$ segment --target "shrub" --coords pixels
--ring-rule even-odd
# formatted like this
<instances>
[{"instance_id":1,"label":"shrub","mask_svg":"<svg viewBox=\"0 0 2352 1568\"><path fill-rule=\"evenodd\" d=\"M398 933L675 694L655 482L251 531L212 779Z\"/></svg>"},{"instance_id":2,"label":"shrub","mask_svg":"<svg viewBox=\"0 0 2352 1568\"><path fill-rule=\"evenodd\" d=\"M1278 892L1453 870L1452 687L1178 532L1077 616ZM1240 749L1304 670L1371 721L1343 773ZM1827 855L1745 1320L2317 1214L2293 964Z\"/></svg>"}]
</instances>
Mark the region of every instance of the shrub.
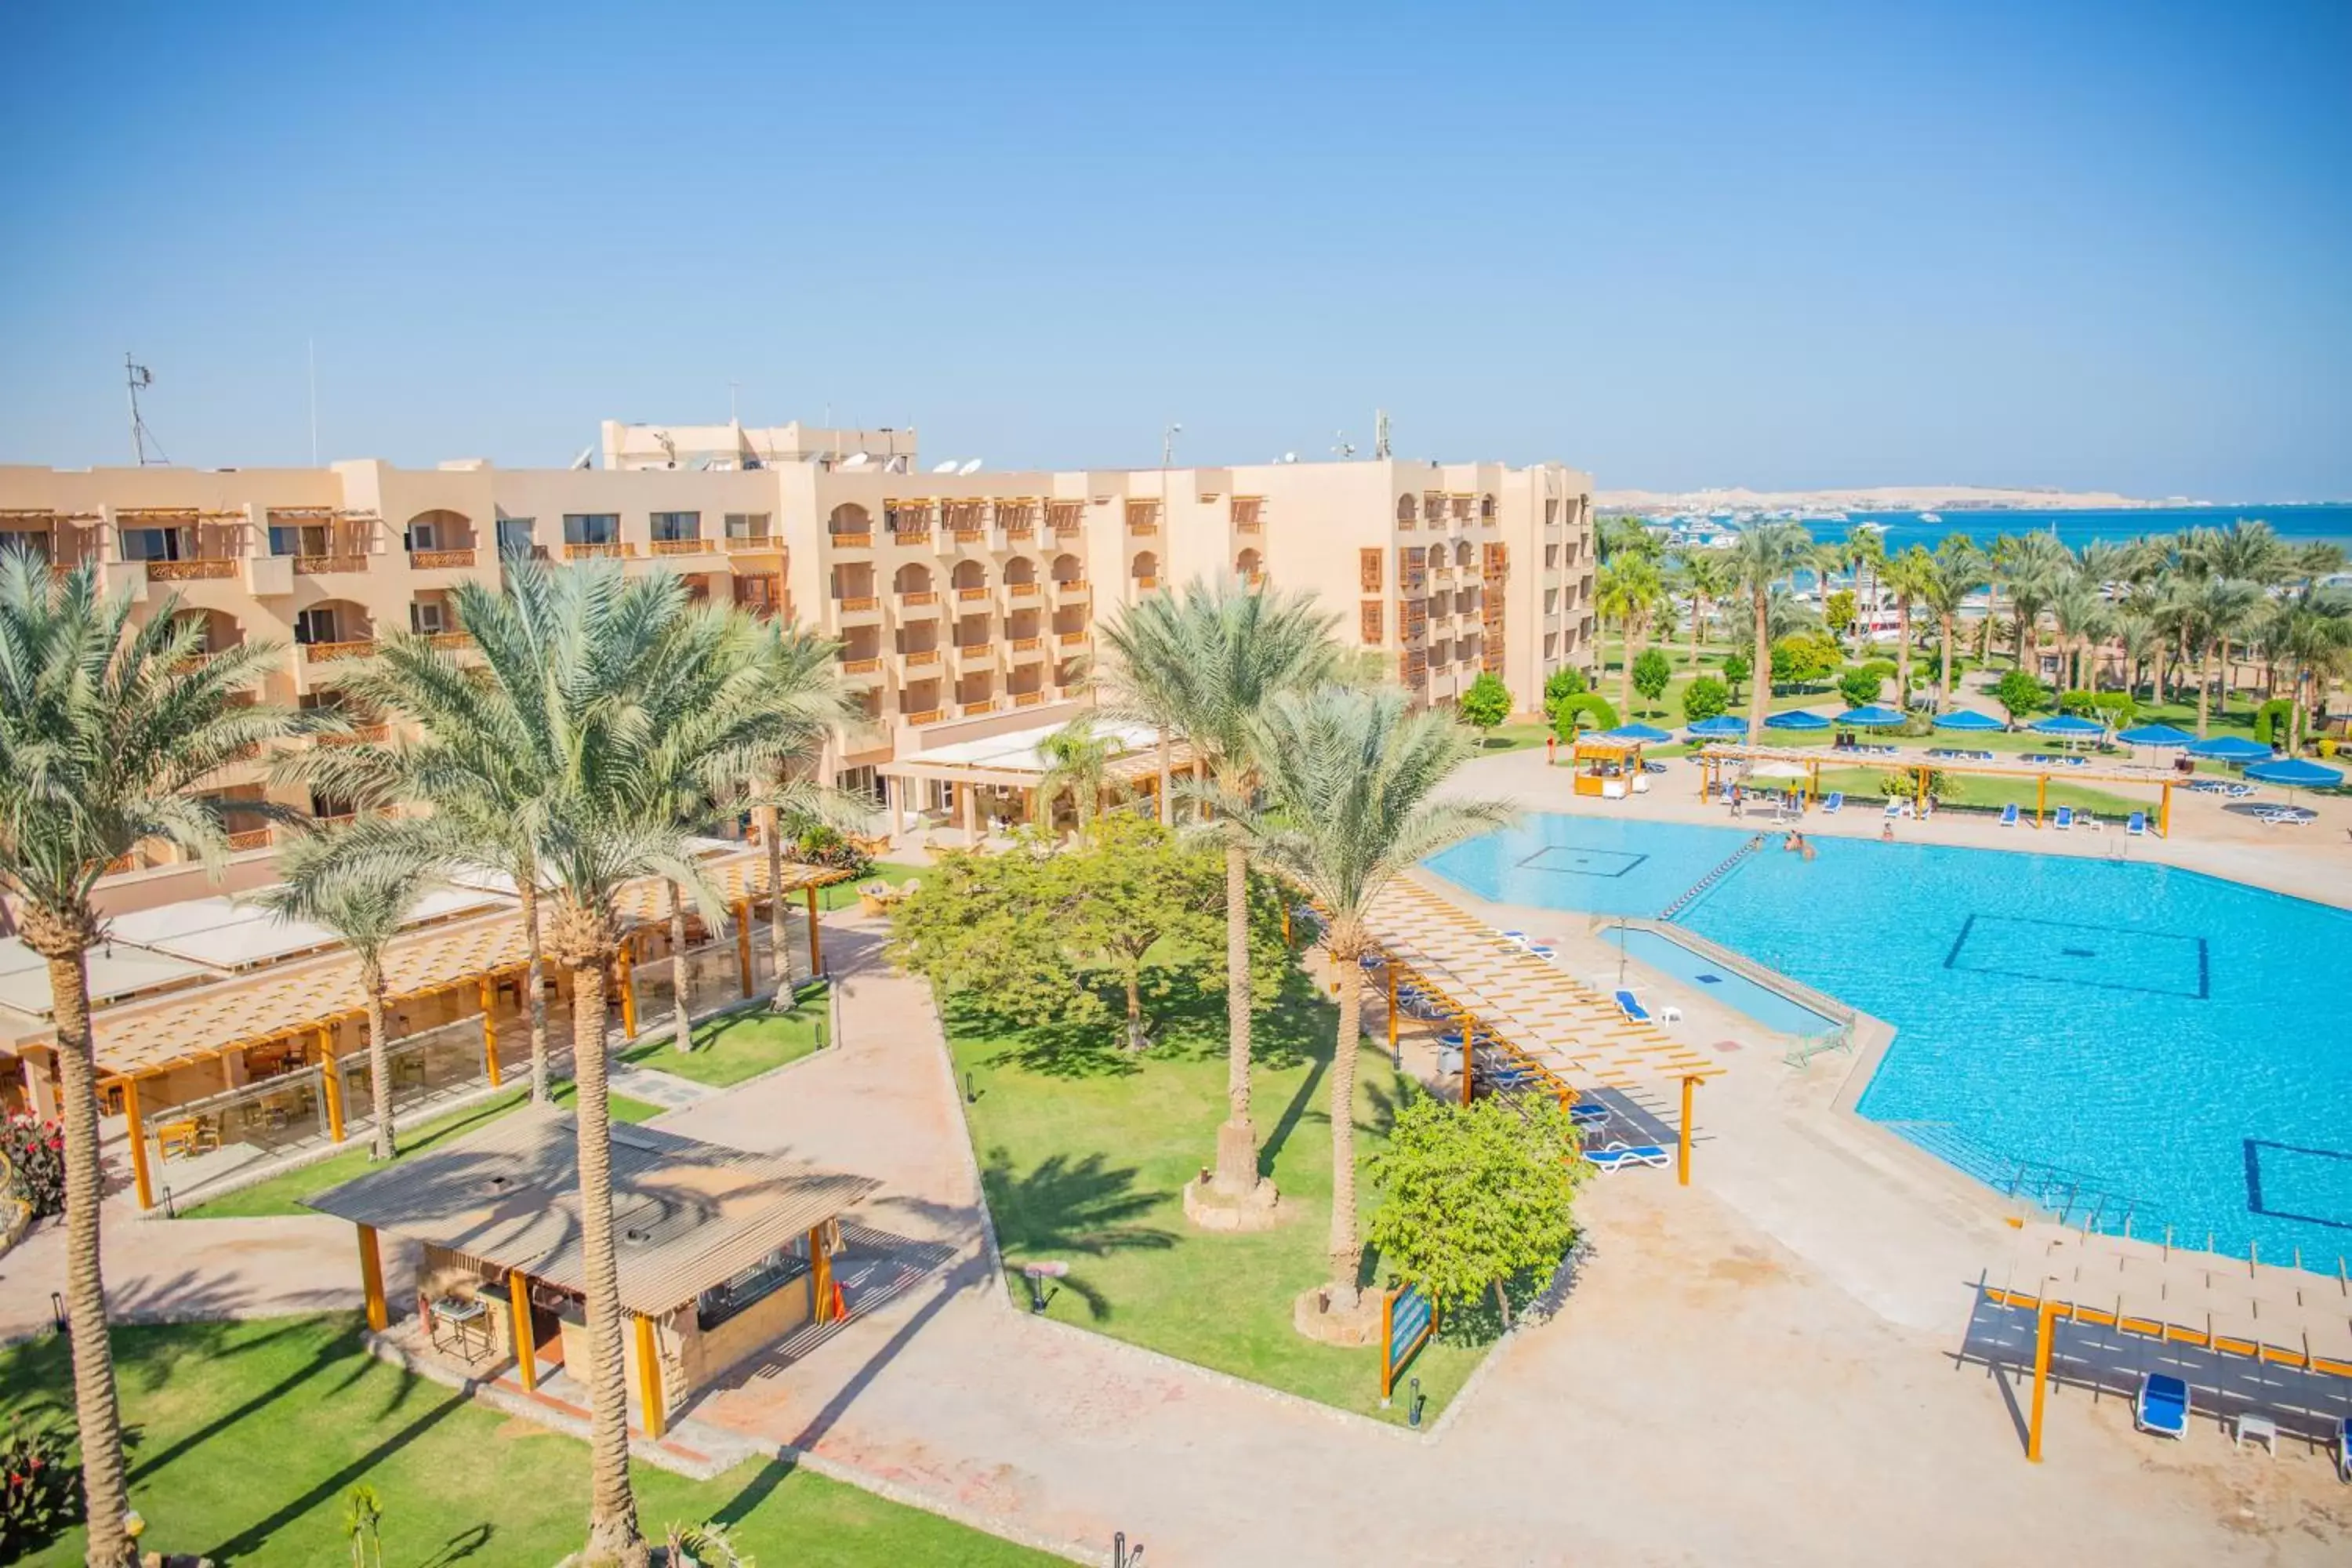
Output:
<instances>
[{"instance_id":1,"label":"shrub","mask_svg":"<svg viewBox=\"0 0 2352 1568\"><path fill-rule=\"evenodd\" d=\"M1508 717L1512 701L1510 693L1500 679L1491 671L1481 671L1457 703L1457 712L1462 719L1483 732L1491 730Z\"/></svg>"},{"instance_id":2,"label":"shrub","mask_svg":"<svg viewBox=\"0 0 2352 1568\"><path fill-rule=\"evenodd\" d=\"M1842 654L1834 639L1820 632L1798 632L1786 635L1769 646L1770 677L1775 685L1811 685L1825 680L1839 665Z\"/></svg>"},{"instance_id":3,"label":"shrub","mask_svg":"<svg viewBox=\"0 0 2352 1568\"><path fill-rule=\"evenodd\" d=\"M28 1205L34 1218L62 1213L64 1191L61 1131L58 1124L21 1113L10 1115L0 1128L0 1155L5 1155L9 1167L9 1191Z\"/></svg>"},{"instance_id":4,"label":"shrub","mask_svg":"<svg viewBox=\"0 0 2352 1568\"><path fill-rule=\"evenodd\" d=\"M1914 799L1918 786L1916 775L1906 772L1889 772L1882 773L1879 786L1882 796L1890 799ZM1940 803L1948 797L1950 784L1948 776L1942 770L1928 770L1927 776L1927 795L1929 801Z\"/></svg>"},{"instance_id":5,"label":"shrub","mask_svg":"<svg viewBox=\"0 0 2352 1568\"><path fill-rule=\"evenodd\" d=\"M850 842L836 829L829 826L818 825L803 830L795 847L794 858L805 863L848 870L855 875L862 876L871 869L872 858Z\"/></svg>"},{"instance_id":6,"label":"shrub","mask_svg":"<svg viewBox=\"0 0 2352 1568\"><path fill-rule=\"evenodd\" d=\"M2041 681L2022 669L2011 668L2004 673L1992 689L1991 695L2004 709L2012 722L2024 715L2040 710L2050 705L2050 691Z\"/></svg>"},{"instance_id":7,"label":"shrub","mask_svg":"<svg viewBox=\"0 0 2352 1568\"><path fill-rule=\"evenodd\" d=\"M1738 651L1726 653L1721 661L1724 680L1734 689L1748 679L1753 671L1748 654Z\"/></svg>"},{"instance_id":8,"label":"shrub","mask_svg":"<svg viewBox=\"0 0 2352 1568\"><path fill-rule=\"evenodd\" d=\"M2128 726L2137 711L2137 703L2128 693L2121 691L2104 691L2078 689L2059 692L2054 699L2059 712L2100 719L2116 728Z\"/></svg>"},{"instance_id":9,"label":"shrub","mask_svg":"<svg viewBox=\"0 0 2352 1568\"><path fill-rule=\"evenodd\" d=\"M2273 744L2284 742L2287 726L2291 723L2292 705L2287 700L2274 699L2263 702L2257 710L2254 720L2254 738L2263 743Z\"/></svg>"},{"instance_id":10,"label":"shrub","mask_svg":"<svg viewBox=\"0 0 2352 1568\"><path fill-rule=\"evenodd\" d=\"M1613 707L1597 693L1587 692L1564 699L1553 706L1551 716L1555 732L1562 742L1572 742L1581 727L1601 730L1613 729L1619 724L1619 718ZM1586 719L1590 721L1580 726L1579 718Z\"/></svg>"},{"instance_id":11,"label":"shrub","mask_svg":"<svg viewBox=\"0 0 2352 1568\"><path fill-rule=\"evenodd\" d=\"M1839 692L1849 706L1857 708L1877 701L1881 689L1881 679L1865 668L1858 668L1846 672L1839 681Z\"/></svg>"},{"instance_id":12,"label":"shrub","mask_svg":"<svg viewBox=\"0 0 2352 1568\"><path fill-rule=\"evenodd\" d=\"M1660 699L1672 679L1673 672L1671 661L1666 654L1655 647L1649 647L1634 659L1631 673L1632 683L1641 695L1653 703Z\"/></svg>"},{"instance_id":13,"label":"shrub","mask_svg":"<svg viewBox=\"0 0 2352 1568\"><path fill-rule=\"evenodd\" d=\"M1547 679L1544 689L1544 700L1547 712L1560 700L1582 694L1588 689L1588 682L1583 671L1572 666L1564 666L1553 671Z\"/></svg>"},{"instance_id":14,"label":"shrub","mask_svg":"<svg viewBox=\"0 0 2352 1568\"><path fill-rule=\"evenodd\" d=\"M1685 721L1695 722L1722 715L1729 707L1729 690L1723 680L1712 676L1702 676L1696 679L1685 689L1681 700Z\"/></svg>"},{"instance_id":15,"label":"shrub","mask_svg":"<svg viewBox=\"0 0 2352 1568\"><path fill-rule=\"evenodd\" d=\"M1824 606L1824 622L1832 632L1842 635L1854 625L1858 617L1858 596L1853 589L1838 589L1829 595Z\"/></svg>"},{"instance_id":16,"label":"shrub","mask_svg":"<svg viewBox=\"0 0 2352 1568\"><path fill-rule=\"evenodd\" d=\"M50 1424L29 1425L20 1414L11 1417L5 1434L0 1434L0 1562L16 1562L79 1520L80 1513L79 1470L68 1459L68 1441L61 1427Z\"/></svg>"},{"instance_id":17,"label":"shrub","mask_svg":"<svg viewBox=\"0 0 2352 1568\"><path fill-rule=\"evenodd\" d=\"M1898 671L1895 661L1881 658L1874 658L1860 662L1853 667L1855 672L1868 674L1881 682L1893 679Z\"/></svg>"}]
</instances>

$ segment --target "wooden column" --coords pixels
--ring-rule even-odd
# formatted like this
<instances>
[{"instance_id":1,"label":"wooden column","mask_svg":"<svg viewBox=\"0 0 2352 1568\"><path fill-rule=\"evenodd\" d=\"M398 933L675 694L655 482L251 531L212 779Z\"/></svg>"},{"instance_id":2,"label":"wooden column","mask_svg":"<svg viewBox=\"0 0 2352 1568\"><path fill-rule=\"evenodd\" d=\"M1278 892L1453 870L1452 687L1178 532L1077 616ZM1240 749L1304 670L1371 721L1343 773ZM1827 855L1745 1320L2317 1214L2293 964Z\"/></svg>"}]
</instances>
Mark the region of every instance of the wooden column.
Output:
<instances>
[{"instance_id":1,"label":"wooden column","mask_svg":"<svg viewBox=\"0 0 2352 1568\"><path fill-rule=\"evenodd\" d=\"M2056 1303L2045 1297L2038 1306L2032 1389L2029 1426L2027 1457L2031 1462L2041 1463L2042 1457L2042 1441L2048 1380L2054 1332Z\"/></svg>"},{"instance_id":2,"label":"wooden column","mask_svg":"<svg viewBox=\"0 0 2352 1568\"><path fill-rule=\"evenodd\" d=\"M343 1103L341 1073L332 1047L333 1034L331 1026L320 1026L317 1030L316 1044L322 1068L321 1080L328 1115L331 1141L339 1143L346 1139L345 1108Z\"/></svg>"},{"instance_id":3,"label":"wooden column","mask_svg":"<svg viewBox=\"0 0 2352 1568\"><path fill-rule=\"evenodd\" d=\"M822 977L824 973L821 946L818 899L818 888L812 883L805 889L810 966L812 977Z\"/></svg>"},{"instance_id":4,"label":"wooden column","mask_svg":"<svg viewBox=\"0 0 2352 1568\"><path fill-rule=\"evenodd\" d=\"M810 1255L811 1315L813 1321L822 1323L833 1321L833 1304L834 1284L829 1255L824 1245L824 1226L816 1226L808 1233L807 1241Z\"/></svg>"},{"instance_id":5,"label":"wooden column","mask_svg":"<svg viewBox=\"0 0 2352 1568\"><path fill-rule=\"evenodd\" d=\"M2038 774L2035 818L2035 826L2038 829L2042 826L2046 798L2046 789L2049 777L2045 774Z\"/></svg>"},{"instance_id":6,"label":"wooden column","mask_svg":"<svg viewBox=\"0 0 2352 1568\"><path fill-rule=\"evenodd\" d=\"M735 919L740 983L742 996L749 1000L753 994L755 985L751 931L751 900L747 897L739 900L735 911Z\"/></svg>"},{"instance_id":7,"label":"wooden column","mask_svg":"<svg viewBox=\"0 0 2352 1568\"><path fill-rule=\"evenodd\" d=\"M536 1389L536 1349L531 1322L528 1277L520 1270L509 1270L508 1278L512 1323L513 1348L517 1362L519 1382L526 1394Z\"/></svg>"},{"instance_id":8,"label":"wooden column","mask_svg":"<svg viewBox=\"0 0 2352 1568\"><path fill-rule=\"evenodd\" d=\"M622 938L615 960L615 987L620 996L625 1039L634 1039L636 1033L636 1002L633 976L635 956L636 937L634 931Z\"/></svg>"},{"instance_id":9,"label":"wooden column","mask_svg":"<svg viewBox=\"0 0 2352 1568\"><path fill-rule=\"evenodd\" d=\"M666 1434L666 1415L656 1329L652 1318L640 1314L635 1317L640 1399L643 1426L649 1438L658 1440Z\"/></svg>"},{"instance_id":10,"label":"wooden column","mask_svg":"<svg viewBox=\"0 0 2352 1568\"><path fill-rule=\"evenodd\" d=\"M478 995L481 1008L486 1075L489 1086L496 1088L501 1085L501 1072L498 1056L497 1026L494 1015L495 985L493 976L484 975L478 980Z\"/></svg>"},{"instance_id":11,"label":"wooden column","mask_svg":"<svg viewBox=\"0 0 2352 1568\"><path fill-rule=\"evenodd\" d=\"M1397 965L1393 960L1384 961L1388 1016L1387 1026L1388 1038L1392 1059L1396 1056L1399 1044L1399 1025Z\"/></svg>"},{"instance_id":12,"label":"wooden column","mask_svg":"<svg viewBox=\"0 0 2352 1568\"><path fill-rule=\"evenodd\" d=\"M388 1307L386 1302L377 1233L373 1226L361 1225L356 1227L362 1276L366 1306L366 1320L370 1329L381 1332L388 1326Z\"/></svg>"},{"instance_id":13,"label":"wooden column","mask_svg":"<svg viewBox=\"0 0 2352 1568\"><path fill-rule=\"evenodd\" d=\"M2173 785L2168 781L2161 789L2158 827L2159 836L2169 838L2169 812L2173 791Z\"/></svg>"},{"instance_id":14,"label":"wooden column","mask_svg":"<svg viewBox=\"0 0 2352 1568\"><path fill-rule=\"evenodd\" d=\"M1678 1131L1677 1171L1678 1184L1685 1186L1689 1184L1692 1145L1692 1128L1695 1091L1698 1079L1686 1076L1681 1082L1681 1119Z\"/></svg>"},{"instance_id":15,"label":"wooden column","mask_svg":"<svg viewBox=\"0 0 2352 1568\"><path fill-rule=\"evenodd\" d=\"M1458 1026L1461 1037L1461 1105L1467 1107L1472 1103L1474 1096L1474 1072L1473 1053L1475 1024L1471 1015L1465 1013L1458 1016Z\"/></svg>"},{"instance_id":16,"label":"wooden column","mask_svg":"<svg viewBox=\"0 0 2352 1568\"><path fill-rule=\"evenodd\" d=\"M153 1184L149 1163L140 1105L138 1079L135 1076L122 1079L127 1136L129 1140L137 1205L142 1211L154 1207Z\"/></svg>"},{"instance_id":17,"label":"wooden column","mask_svg":"<svg viewBox=\"0 0 2352 1568\"><path fill-rule=\"evenodd\" d=\"M1915 800L1915 816L1924 816L1927 805L1928 774L1929 770L1923 766L1916 770L1916 790Z\"/></svg>"}]
</instances>

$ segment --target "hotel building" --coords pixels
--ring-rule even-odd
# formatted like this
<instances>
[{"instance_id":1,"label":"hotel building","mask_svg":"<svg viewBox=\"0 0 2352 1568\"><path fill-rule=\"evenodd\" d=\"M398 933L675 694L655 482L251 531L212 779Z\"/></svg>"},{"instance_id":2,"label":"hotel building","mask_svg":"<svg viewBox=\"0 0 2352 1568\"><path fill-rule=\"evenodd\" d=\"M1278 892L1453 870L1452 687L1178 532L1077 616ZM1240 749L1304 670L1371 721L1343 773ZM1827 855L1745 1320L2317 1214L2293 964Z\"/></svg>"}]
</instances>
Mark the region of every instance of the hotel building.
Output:
<instances>
[{"instance_id":1,"label":"hotel building","mask_svg":"<svg viewBox=\"0 0 2352 1568\"><path fill-rule=\"evenodd\" d=\"M216 650L257 638L289 646L264 695L300 707L337 703L339 678L392 626L461 642L448 597L461 581L496 582L502 552L522 548L552 561L610 559L680 574L697 597L791 616L838 641L840 670L860 710L826 757L834 779L902 814L955 809L949 785L893 772L929 751L1056 724L1076 711L1097 621L1159 587L1232 573L1312 594L1423 703L1450 705L1482 669L1496 672L1528 710L1552 669L1595 660L1591 477L1565 467L1378 460L1160 469L992 472L924 468L912 430L656 426L604 423L601 468L508 469L469 459L414 470L371 459L291 469L0 468L0 548L31 548L65 565L89 560L146 615L173 593ZM148 846L106 880L108 908L137 909L221 889L162 846ZM257 764L216 784L239 854L229 891L268 879L271 829L234 807L271 789ZM339 803L304 798L289 803L330 816Z\"/></svg>"}]
</instances>

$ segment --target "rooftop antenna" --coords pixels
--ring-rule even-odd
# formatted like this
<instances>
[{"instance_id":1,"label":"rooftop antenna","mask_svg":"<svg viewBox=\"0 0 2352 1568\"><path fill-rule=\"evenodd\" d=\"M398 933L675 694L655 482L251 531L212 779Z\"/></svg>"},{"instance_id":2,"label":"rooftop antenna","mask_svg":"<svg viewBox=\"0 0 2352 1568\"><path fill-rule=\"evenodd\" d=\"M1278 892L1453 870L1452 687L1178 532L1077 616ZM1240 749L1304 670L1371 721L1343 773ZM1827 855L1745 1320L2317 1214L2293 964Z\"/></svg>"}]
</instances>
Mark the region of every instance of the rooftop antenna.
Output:
<instances>
[{"instance_id":1,"label":"rooftop antenna","mask_svg":"<svg viewBox=\"0 0 2352 1568\"><path fill-rule=\"evenodd\" d=\"M1329 449L1342 460L1352 459L1357 448L1347 437L1347 434L1344 429L1335 432L1338 440L1336 445Z\"/></svg>"},{"instance_id":2,"label":"rooftop antenna","mask_svg":"<svg viewBox=\"0 0 2352 1568\"><path fill-rule=\"evenodd\" d=\"M1175 437L1184 430L1181 423L1171 422L1163 429L1162 468L1171 468Z\"/></svg>"},{"instance_id":3,"label":"rooftop antenna","mask_svg":"<svg viewBox=\"0 0 2352 1568\"><path fill-rule=\"evenodd\" d=\"M730 380L729 384L730 397L730 426L740 426L739 397L740 382Z\"/></svg>"},{"instance_id":4,"label":"rooftop antenna","mask_svg":"<svg viewBox=\"0 0 2352 1568\"><path fill-rule=\"evenodd\" d=\"M152 463L167 465L170 461L145 425L140 405L140 390L152 384L152 372L148 367L134 363L127 351L124 359L135 462L142 467ZM152 460L147 454L150 444L156 447Z\"/></svg>"},{"instance_id":5,"label":"rooftop antenna","mask_svg":"<svg viewBox=\"0 0 2352 1568\"><path fill-rule=\"evenodd\" d=\"M309 412L311 467L319 467L319 458L316 357L315 353L315 334L308 338L309 400Z\"/></svg>"},{"instance_id":6,"label":"rooftop antenna","mask_svg":"<svg viewBox=\"0 0 2352 1568\"><path fill-rule=\"evenodd\" d=\"M1385 410L1376 410L1374 459L1386 459L1391 457L1390 421Z\"/></svg>"}]
</instances>

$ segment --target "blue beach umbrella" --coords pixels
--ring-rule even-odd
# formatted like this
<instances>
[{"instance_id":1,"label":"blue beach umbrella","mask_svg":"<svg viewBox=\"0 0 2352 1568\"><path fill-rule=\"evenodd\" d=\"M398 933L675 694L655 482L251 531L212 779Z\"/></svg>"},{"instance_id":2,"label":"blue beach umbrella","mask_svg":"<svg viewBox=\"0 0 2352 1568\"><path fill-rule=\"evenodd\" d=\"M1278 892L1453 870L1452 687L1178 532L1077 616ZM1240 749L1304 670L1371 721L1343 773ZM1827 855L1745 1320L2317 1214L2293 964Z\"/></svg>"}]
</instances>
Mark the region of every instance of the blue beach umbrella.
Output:
<instances>
[{"instance_id":1,"label":"blue beach umbrella","mask_svg":"<svg viewBox=\"0 0 2352 1568\"><path fill-rule=\"evenodd\" d=\"M1747 721L1743 719L1726 714L1692 722L1688 727L1689 734L1697 737L1714 739L1744 737L1747 731Z\"/></svg>"},{"instance_id":2,"label":"blue beach umbrella","mask_svg":"<svg viewBox=\"0 0 2352 1568\"><path fill-rule=\"evenodd\" d=\"M2105 726L2099 721L2076 715L2061 714L2032 723L2029 727L2035 733L2063 738L2080 739L2096 738L2105 733Z\"/></svg>"},{"instance_id":3,"label":"blue beach umbrella","mask_svg":"<svg viewBox=\"0 0 2352 1568\"><path fill-rule=\"evenodd\" d=\"M1871 704L1847 710L1836 717L1834 723L1871 728L1883 728L1899 725L1905 721L1903 714L1884 705Z\"/></svg>"},{"instance_id":4,"label":"blue beach umbrella","mask_svg":"<svg viewBox=\"0 0 2352 1568\"><path fill-rule=\"evenodd\" d=\"M2298 758L2289 758L2255 763L2245 770L2246 778L2293 788L2334 788L2342 784L2344 773L2339 770Z\"/></svg>"},{"instance_id":5,"label":"blue beach umbrella","mask_svg":"<svg viewBox=\"0 0 2352 1568\"><path fill-rule=\"evenodd\" d=\"M1765 727L1769 729L1811 731L1831 727L1832 721L1825 717L1802 709L1770 714L1764 721Z\"/></svg>"},{"instance_id":6,"label":"blue beach umbrella","mask_svg":"<svg viewBox=\"0 0 2352 1568\"><path fill-rule=\"evenodd\" d=\"M1934 721L1936 730L1950 731L1985 732L2004 731L2007 727L2000 719L1978 710L1960 710L1937 715Z\"/></svg>"},{"instance_id":7,"label":"blue beach umbrella","mask_svg":"<svg viewBox=\"0 0 2352 1568\"><path fill-rule=\"evenodd\" d=\"M1654 744L1670 742L1674 737L1667 731L1637 722L1625 724L1602 733L1599 738Z\"/></svg>"},{"instance_id":8,"label":"blue beach umbrella","mask_svg":"<svg viewBox=\"0 0 2352 1568\"><path fill-rule=\"evenodd\" d=\"M2271 747L2240 736L2221 736L2190 744L2187 749L2189 755L2201 759L2221 762L2232 765L2270 761L2273 756Z\"/></svg>"},{"instance_id":9,"label":"blue beach umbrella","mask_svg":"<svg viewBox=\"0 0 2352 1568\"><path fill-rule=\"evenodd\" d=\"M2122 731L2116 738L2129 745L2157 748L2179 748L2191 746L2196 739L2193 734L2168 725L2150 724Z\"/></svg>"}]
</instances>

